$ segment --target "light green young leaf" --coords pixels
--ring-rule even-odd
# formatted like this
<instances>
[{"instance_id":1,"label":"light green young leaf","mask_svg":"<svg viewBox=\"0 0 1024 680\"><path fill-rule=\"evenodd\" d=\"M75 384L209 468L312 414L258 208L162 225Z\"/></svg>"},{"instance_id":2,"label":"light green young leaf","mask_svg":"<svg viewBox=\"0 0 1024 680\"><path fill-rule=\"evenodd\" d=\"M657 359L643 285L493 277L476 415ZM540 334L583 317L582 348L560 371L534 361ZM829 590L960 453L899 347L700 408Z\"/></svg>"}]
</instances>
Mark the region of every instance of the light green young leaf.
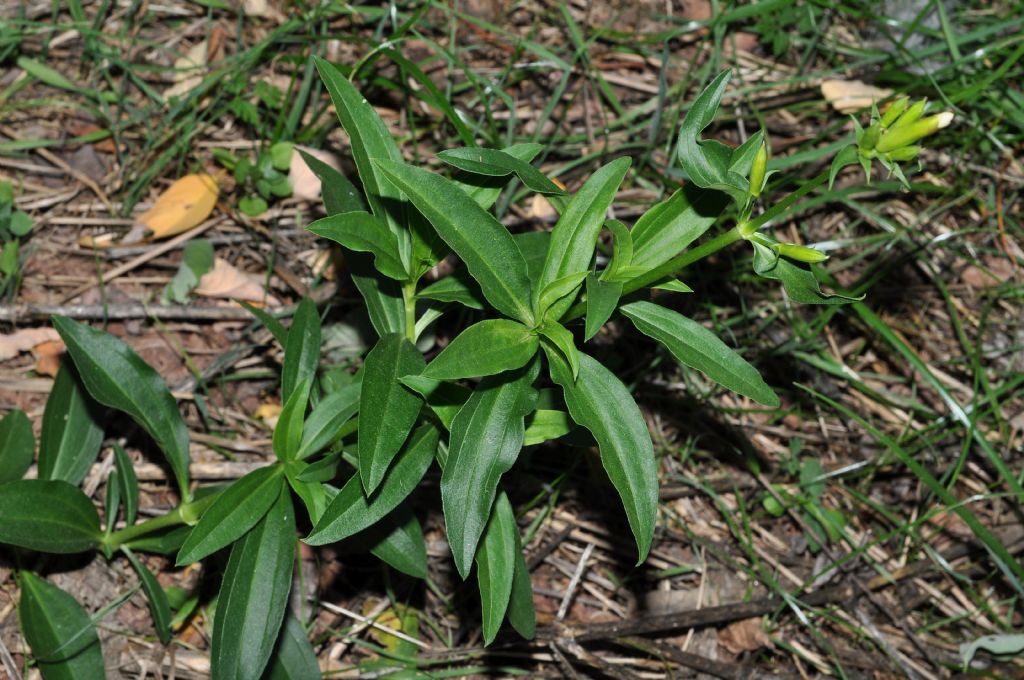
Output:
<instances>
[{"instance_id":1,"label":"light green young leaf","mask_svg":"<svg viewBox=\"0 0 1024 680\"><path fill-rule=\"evenodd\" d=\"M385 517L369 533L380 535L370 547L371 553L395 569L415 578L426 579L428 575L428 568L426 548L421 526L415 515L403 506Z\"/></svg>"},{"instance_id":2,"label":"light green young leaf","mask_svg":"<svg viewBox=\"0 0 1024 680\"><path fill-rule=\"evenodd\" d=\"M837 293L833 294L823 293L812 271L791 262L763 244L751 241L755 251L753 266L755 273L764 278L780 281L792 301L804 304L846 304L863 299L863 295L855 297Z\"/></svg>"},{"instance_id":3,"label":"light green young leaf","mask_svg":"<svg viewBox=\"0 0 1024 680\"><path fill-rule=\"evenodd\" d=\"M555 322L547 322L541 327L540 332L558 351L567 362L571 370L573 379L578 376L580 363L579 356L572 333L562 325Z\"/></svg>"},{"instance_id":4,"label":"light green young leaf","mask_svg":"<svg viewBox=\"0 0 1024 680\"><path fill-rule=\"evenodd\" d=\"M401 262L395 237L384 222L370 213L359 211L331 215L312 222L305 228L312 233L340 244L351 250L373 254L374 264L379 272L397 281L405 281L410 275Z\"/></svg>"},{"instance_id":5,"label":"light green young leaf","mask_svg":"<svg viewBox=\"0 0 1024 680\"><path fill-rule=\"evenodd\" d=\"M574 273L588 271L597 241L607 211L631 163L630 157L622 157L604 166L595 172L573 197L552 231L551 241L537 290L537 294L552 282ZM550 308L549 317L558 320L569 307L572 301L564 299Z\"/></svg>"},{"instance_id":6,"label":"light green young leaf","mask_svg":"<svg viewBox=\"0 0 1024 680\"><path fill-rule=\"evenodd\" d=\"M479 541L488 520L501 476L511 468L523 446L525 428L524 418L533 408L538 393L531 387L539 372L539 360L520 369L483 379L452 422L449 449L440 484L443 508L449 542L457 569L463 578L467 577Z\"/></svg>"},{"instance_id":7,"label":"light green young leaf","mask_svg":"<svg viewBox=\"0 0 1024 680\"><path fill-rule=\"evenodd\" d=\"M727 388L767 406L774 407L779 405L778 396L764 381L756 369L731 349L714 334L698 323L678 313L650 302L638 301L621 306L620 311L633 322L637 329L665 346L679 362L702 372L711 379Z\"/></svg>"},{"instance_id":8,"label":"light green young leaf","mask_svg":"<svg viewBox=\"0 0 1024 680\"><path fill-rule=\"evenodd\" d=\"M174 473L182 499L187 501L190 497L188 470L189 461L188 432L175 401L162 378L125 343L109 334L62 316L55 316L53 323L64 341L86 388L94 399L100 403L127 413L151 436L166 456Z\"/></svg>"},{"instance_id":9,"label":"light green young leaf","mask_svg":"<svg viewBox=\"0 0 1024 680\"><path fill-rule=\"evenodd\" d=\"M401 376L421 373L425 366L425 361L417 349L401 334L389 334L381 337L365 359L359 409L358 438L359 476L367 493L372 493L381 482L392 460L406 440L418 416L422 402L421 398L398 381Z\"/></svg>"},{"instance_id":10,"label":"light green young leaf","mask_svg":"<svg viewBox=\"0 0 1024 680\"><path fill-rule=\"evenodd\" d=\"M439 152L438 157L445 162L464 171L475 174L500 177L515 173L526 187L535 192L553 194L562 194L566 193L532 165L506 152L492 149L463 147Z\"/></svg>"},{"instance_id":11,"label":"light green young leaf","mask_svg":"<svg viewBox=\"0 0 1024 680\"><path fill-rule=\"evenodd\" d=\"M301 460L319 451L332 441L337 436L339 429L358 412L361 387L361 382L345 386L321 399L305 421L299 446L295 458Z\"/></svg>"},{"instance_id":12,"label":"light green young leaf","mask_svg":"<svg viewBox=\"0 0 1024 680\"><path fill-rule=\"evenodd\" d=\"M125 524L129 526L135 524L139 503L139 491L137 477L131 460L119 443L114 442L113 447L115 454L115 461L118 485L120 485L120 495L123 503Z\"/></svg>"},{"instance_id":13,"label":"light green young leaf","mask_svg":"<svg viewBox=\"0 0 1024 680\"><path fill-rule=\"evenodd\" d=\"M105 531L108 533L112 531L120 508L121 486L118 480L119 474L115 469L108 477L105 492L104 504L105 518Z\"/></svg>"},{"instance_id":14,"label":"light green young leaf","mask_svg":"<svg viewBox=\"0 0 1024 680\"><path fill-rule=\"evenodd\" d=\"M536 318L544 318L550 308L560 301L564 300L571 304L582 283L587 277L589 272L581 271L555 280L547 284L540 292L535 313Z\"/></svg>"},{"instance_id":15,"label":"light green young leaf","mask_svg":"<svg viewBox=\"0 0 1024 680\"><path fill-rule=\"evenodd\" d=\"M518 322L502 319L483 320L470 326L452 340L450 344L436 356L420 375L437 380L452 380L493 375L522 367L536 354L539 341L536 333Z\"/></svg>"},{"instance_id":16,"label":"light green young leaf","mask_svg":"<svg viewBox=\"0 0 1024 680\"><path fill-rule=\"evenodd\" d=\"M658 504L658 480L654 450L645 420L627 388L599 362L586 354L580 353L580 372L575 380L561 355L545 346L551 377L562 389L565 401L573 420L590 431L598 442L602 464L623 503L628 521L637 543L639 555L638 565L645 560L652 542Z\"/></svg>"},{"instance_id":17,"label":"light green young leaf","mask_svg":"<svg viewBox=\"0 0 1024 680\"><path fill-rule=\"evenodd\" d=\"M0 484L20 479L31 465L35 452L35 441L31 423L25 413L19 409L13 409L0 420Z\"/></svg>"},{"instance_id":18,"label":"light green young leaf","mask_svg":"<svg viewBox=\"0 0 1024 680\"><path fill-rule=\"evenodd\" d=\"M586 281L586 307L584 337L584 341L591 339L609 319L614 312L621 297L623 287L621 283L600 280L597 276L589 274Z\"/></svg>"},{"instance_id":19,"label":"light green young leaf","mask_svg":"<svg viewBox=\"0 0 1024 680\"><path fill-rule=\"evenodd\" d=\"M127 546L122 546L121 551L127 558L139 577L144 592L146 596L158 639L165 645L170 644L171 634L170 627L171 615L168 600L166 593L154 575L150 571Z\"/></svg>"},{"instance_id":20,"label":"light green young leaf","mask_svg":"<svg viewBox=\"0 0 1024 680\"><path fill-rule=\"evenodd\" d=\"M64 481L16 480L0 486L0 542L42 552L57 553L78 553L96 548L102 540L99 516L91 500L79 489Z\"/></svg>"},{"instance_id":21,"label":"light green young leaf","mask_svg":"<svg viewBox=\"0 0 1024 680\"><path fill-rule=\"evenodd\" d=\"M489 645L496 637L507 610L512 589L515 568L516 540L519 531L512 507L504 491L500 491L496 498L476 555L478 585L480 591L484 640L485 645Z\"/></svg>"},{"instance_id":22,"label":"light green young leaf","mask_svg":"<svg viewBox=\"0 0 1024 680\"><path fill-rule=\"evenodd\" d=\"M215 259L213 246L210 241L203 239L195 239L186 244L183 250L181 263L172 280L166 285L161 294L161 300L165 305L170 302L183 303L187 301L189 293L198 286L201 278L213 268Z\"/></svg>"},{"instance_id":23,"label":"light green young leaf","mask_svg":"<svg viewBox=\"0 0 1024 680\"><path fill-rule=\"evenodd\" d=\"M504 314L530 325L533 320L530 305L532 295L525 260L506 228L451 182L438 175L400 162L379 160L375 162L383 174L402 190L435 228L440 236L465 263L491 305Z\"/></svg>"},{"instance_id":24,"label":"light green young leaf","mask_svg":"<svg viewBox=\"0 0 1024 680\"><path fill-rule=\"evenodd\" d=\"M318 680L322 677L315 653L309 640L306 630L291 611L287 611L269 664L264 675L264 680Z\"/></svg>"},{"instance_id":25,"label":"light green young leaf","mask_svg":"<svg viewBox=\"0 0 1024 680\"><path fill-rule=\"evenodd\" d=\"M233 546L223 578L213 625L211 645L211 671L214 678L226 680L251 680L261 676L273 651L284 617L291 588L295 545L295 513L287 487L282 486L274 496L272 506L260 521Z\"/></svg>"},{"instance_id":26,"label":"light green young leaf","mask_svg":"<svg viewBox=\"0 0 1024 680\"><path fill-rule=\"evenodd\" d=\"M311 387L315 380L320 356L321 334L320 318L314 302L308 298L302 298L295 311L284 348L284 361L282 369L282 399L285 403L291 398L293 390L304 381L308 381Z\"/></svg>"},{"instance_id":27,"label":"light green young leaf","mask_svg":"<svg viewBox=\"0 0 1024 680\"><path fill-rule=\"evenodd\" d=\"M283 485L282 480L284 469L279 464L253 470L227 487L203 514L179 551L176 561L177 566L193 563L236 541L260 521L277 498Z\"/></svg>"},{"instance_id":28,"label":"light green young leaf","mask_svg":"<svg viewBox=\"0 0 1024 680\"><path fill-rule=\"evenodd\" d=\"M839 173L845 166L858 163L859 159L859 153L857 145L851 145L844 148L836 154L830 167L829 176L829 190L832 189L835 179ZM870 172L867 177L870 179Z\"/></svg>"},{"instance_id":29,"label":"light green young leaf","mask_svg":"<svg viewBox=\"0 0 1024 680\"><path fill-rule=\"evenodd\" d=\"M654 289L686 294L695 292L691 287L675 278L669 278L651 287Z\"/></svg>"},{"instance_id":30,"label":"light green young leaf","mask_svg":"<svg viewBox=\"0 0 1024 680\"><path fill-rule=\"evenodd\" d=\"M611 231L613 236L613 252L612 257L606 268L601 274L601 278L605 280L615 280L617 272L631 266L633 255L633 244L632 235L627 226L617 220L611 219L605 221L605 227Z\"/></svg>"},{"instance_id":31,"label":"light green young leaf","mask_svg":"<svg viewBox=\"0 0 1024 680\"><path fill-rule=\"evenodd\" d=\"M961 644L959 650L965 671L979 650L983 650L997 657L1007 657L1021 655L1024 651L1024 634L995 634L980 637L968 643Z\"/></svg>"},{"instance_id":32,"label":"light green young leaf","mask_svg":"<svg viewBox=\"0 0 1024 680\"><path fill-rule=\"evenodd\" d=\"M310 380L306 377L295 387L280 413L272 435L272 448L279 461L286 462L295 460L300 446L305 420L305 412L308 404L310 393Z\"/></svg>"},{"instance_id":33,"label":"light green young leaf","mask_svg":"<svg viewBox=\"0 0 1024 680\"><path fill-rule=\"evenodd\" d=\"M461 304L472 309L483 310L485 306L483 296L478 285L466 269L459 269L451 274L425 287L417 293L417 298L447 303L452 302Z\"/></svg>"},{"instance_id":34,"label":"light green young leaf","mask_svg":"<svg viewBox=\"0 0 1024 680\"><path fill-rule=\"evenodd\" d=\"M688 185L673 193L670 198L652 207L639 218L632 231L633 255L629 269L632 279L663 264L684 250L712 226L728 203L720 193L707 191ZM621 270L615 280L627 277Z\"/></svg>"},{"instance_id":35,"label":"light green young leaf","mask_svg":"<svg viewBox=\"0 0 1024 680\"><path fill-rule=\"evenodd\" d=\"M527 265L528 277L534 290L539 288L541 276L551 243L551 231L529 231L513 235L513 239L522 253Z\"/></svg>"},{"instance_id":36,"label":"light green young leaf","mask_svg":"<svg viewBox=\"0 0 1024 680\"><path fill-rule=\"evenodd\" d=\"M21 594L18 610L22 631L43 676L48 680L93 680L105 678L104 659L95 626L89 616L71 595L27 571L21 571L19 578Z\"/></svg>"},{"instance_id":37,"label":"light green young leaf","mask_svg":"<svg viewBox=\"0 0 1024 680\"><path fill-rule=\"evenodd\" d=\"M573 424L568 415L565 411L546 409L538 409L527 416L525 421L524 446L536 445L563 436L571 431Z\"/></svg>"},{"instance_id":38,"label":"light green young leaf","mask_svg":"<svg viewBox=\"0 0 1024 680\"><path fill-rule=\"evenodd\" d=\"M358 475L354 475L331 501L326 510L316 523L313 530L303 541L310 545L323 545L341 540L373 525L399 505L418 485L433 459L439 440L439 431L431 425L423 425L415 431L404 448L388 471L378 492L367 496Z\"/></svg>"}]
</instances>

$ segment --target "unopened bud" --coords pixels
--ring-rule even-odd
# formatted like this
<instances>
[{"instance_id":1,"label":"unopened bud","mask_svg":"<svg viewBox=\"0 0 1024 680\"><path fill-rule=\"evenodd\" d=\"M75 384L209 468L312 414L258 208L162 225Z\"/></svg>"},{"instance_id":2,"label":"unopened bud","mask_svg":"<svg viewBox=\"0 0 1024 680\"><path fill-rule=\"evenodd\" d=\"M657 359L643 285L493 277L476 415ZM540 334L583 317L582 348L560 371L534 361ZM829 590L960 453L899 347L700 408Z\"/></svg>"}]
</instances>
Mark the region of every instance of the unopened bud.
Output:
<instances>
[{"instance_id":1,"label":"unopened bud","mask_svg":"<svg viewBox=\"0 0 1024 680\"><path fill-rule=\"evenodd\" d=\"M875 148L879 140L881 133L880 125L876 123L867 128L864 132L858 145L862 151L869 151Z\"/></svg>"},{"instance_id":2,"label":"unopened bud","mask_svg":"<svg viewBox=\"0 0 1024 680\"><path fill-rule=\"evenodd\" d=\"M758 197L761 193L765 180L768 157L767 144L763 141L756 153L752 162L749 183L749 194L754 197Z\"/></svg>"},{"instance_id":3,"label":"unopened bud","mask_svg":"<svg viewBox=\"0 0 1024 680\"><path fill-rule=\"evenodd\" d=\"M909 97L904 96L891 103L881 118L880 123L883 127L889 128L897 118L906 110L909 105Z\"/></svg>"},{"instance_id":4,"label":"unopened bud","mask_svg":"<svg viewBox=\"0 0 1024 680\"><path fill-rule=\"evenodd\" d=\"M947 126L952 122L954 115L950 112L943 112L922 119L907 125L900 125L891 129L884 134L879 141L876 148L879 153L887 153L903 147L911 145L923 138L930 135Z\"/></svg>"},{"instance_id":5,"label":"unopened bud","mask_svg":"<svg viewBox=\"0 0 1024 680\"><path fill-rule=\"evenodd\" d=\"M781 255L793 260L809 263L818 263L826 260L830 257L821 251L808 247L794 244L780 243L775 246L776 251Z\"/></svg>"},{"instance_id":6,"label":"unopened bud","mask_svg":"<svg viewBox=\"0 0 1024 680\"><path fill-rule=\"evenodd\" d=\"M909 161L914 159L920 154L922 147L918 146L906 146L897 149L891 152L888 157L894 161Z\"/></svg>"},{"instance_id":7,"label":"unopened bud","mask_svg":"<svg viewBox=\"0 0 1024 680\"><path fill-rule=\"evenodd\" d=\"M927 103L927 99L921 99L908 108L889 128L896 129L916 122L923 116Z\"/></svg>"}]
</instances>

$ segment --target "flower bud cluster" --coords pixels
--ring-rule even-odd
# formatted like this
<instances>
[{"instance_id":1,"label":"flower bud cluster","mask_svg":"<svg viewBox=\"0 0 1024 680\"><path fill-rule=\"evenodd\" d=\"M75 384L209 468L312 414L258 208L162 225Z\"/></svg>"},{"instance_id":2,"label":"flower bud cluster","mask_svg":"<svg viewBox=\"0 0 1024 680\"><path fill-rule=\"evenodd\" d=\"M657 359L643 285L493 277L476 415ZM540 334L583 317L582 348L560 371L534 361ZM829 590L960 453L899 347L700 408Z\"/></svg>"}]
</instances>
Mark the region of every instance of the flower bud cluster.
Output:
<instances>
[{"instance_id":1,"label":"flower bud cluster","mask_svg":"<svg viewBox=\"0 0 1024 680\"><path fill-rule=\"evenodd\" d=\"M857 144L860 156L867 160L877 158L888 167L893 163L911 160L917 157L921 150L917 142L948 126L953 120L953 112L943 112L926 116L927 100L923 99L911 103L909 97L902 97L891 104L882 115L874 115L871 125L866 129L858 129Z\"/></svg>"}]
</instances>

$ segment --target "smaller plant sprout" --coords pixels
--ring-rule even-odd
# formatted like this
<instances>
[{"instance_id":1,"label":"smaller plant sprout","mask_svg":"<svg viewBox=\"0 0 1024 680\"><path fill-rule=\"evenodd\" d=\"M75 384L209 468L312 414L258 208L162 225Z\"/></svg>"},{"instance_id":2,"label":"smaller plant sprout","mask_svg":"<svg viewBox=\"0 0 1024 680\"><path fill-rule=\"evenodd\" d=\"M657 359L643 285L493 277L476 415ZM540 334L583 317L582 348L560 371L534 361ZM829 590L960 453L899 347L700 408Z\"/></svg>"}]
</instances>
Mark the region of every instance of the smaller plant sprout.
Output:
<instances>
[{"instance_id":1,"label":"smaller plant sprout","mask_svg":"<svg viewBox=\"0 0 1024 680\"><path fill-rule=\"evenodd\" d=\"M287 175L293 152L292 142L278 142L265 149L259 151L254 161L248 156L238 156L224 149L214 149L214 157L233 174L239 189L243 194L237 206L242 213L251 217L259 216L268 210L271 201L290 196L292 192L292 187Z\"/></svg>"}]
</instances>

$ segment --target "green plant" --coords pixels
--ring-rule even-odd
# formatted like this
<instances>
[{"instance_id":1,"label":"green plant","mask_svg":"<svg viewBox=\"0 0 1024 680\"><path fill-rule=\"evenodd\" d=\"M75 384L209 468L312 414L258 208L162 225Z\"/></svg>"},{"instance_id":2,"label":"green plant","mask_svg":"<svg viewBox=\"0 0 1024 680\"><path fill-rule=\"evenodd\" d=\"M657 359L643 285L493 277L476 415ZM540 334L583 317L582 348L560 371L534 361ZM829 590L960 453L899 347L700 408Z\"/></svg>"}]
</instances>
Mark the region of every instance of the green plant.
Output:
<instances>
[{"instance_id":1,"label":"green plant","mask_svg":"<svg viewBox=\"0 0 1024 680\"><path fill-rule=\"evenodd\" d=\"M189 478L188 432L172 396L158 375L121 340L64 317L54 318L73 363L62 368L45 412L37 480L21 480L32 445L24 415L8 415L0 431L18 445L3 448L0 541L33 552L122 554L138 572L161 641L168 642L172 618L169 598L135 552L173 553L181 566L230 549L214 617L211 659L214 678L318 677L315 660L301 625L285 613L295 554L297 508L304 509L314 529L302 540L316 546L356 537L386 564L415 577L427 577L423 532L408 499L435 461L441 470L440 489L449 543L457 570L466 579L476 564L485 642L493 641L505 619L527 639L536 631L532 595L514 510L502 482L524 447L563 437L577 425L590 433L621 502L642 563L651 549L657 512L657 464L650 434L630 391L605 365L579 348L617 312L683 363L753 401L775 408L780 401L755 368L702 325L648 298L647 290L690 290L675 277L683 268L741 239L752 243L754 272L781 283L793 301L836 305L855 298L822 292L811 265L825 258L818 250L775 240L761 228L830 178L826 171L755 217L754 204L766 193L768 150L761 132L736 149L699 137L715 117L729 74L720 74L698 97L682 125L676 154L691 183L644 213L631 228L606 216L631 161L623 156L600 168L571 196L530 165L541 145L520 143L501 150L462 147L439 154L456 172L450 178L404 163L399 148L371 106L339 70L323 60L316 63L350 141L363 191L314 157L305 159L322 180L327 217L308 225L312 232L342 244L378 340L350 380L319 377L321 334L319 313L309 299L298 303L289 327L264 312L252 309L283 347L282 412L271 437L275 461L222 488L193 488ZM165 454L182 502L165 515L137 522L138 488L128 456L115 447L115 473L106 488L105 523L78 485L96 456L103 436L101 406L128 413ZM22 570L22 626L40 667L59 667L72 677L101 677L94 625L67 595ZM549 199L561 216L552 231L512 234L488 211L512 176ZM453 307L476 319L428 362L416 345L426 327ZM464 267L425 286L422 277L451 252ZM603 268L594 266L603 229L612 237L611 257ZM693 249L690 245L730 215L736 225ZM195 600L175 594L181 618L195 607ZM331 482L350 466L353 471L340 488Z\"/></svg>"},{"instance_id":2,"label":"green plant","mask_svg":"<svg viewBox=\"0 0 1024 680\"><path fill-rule=\"evenodd\" d=\"M214 157L232 173L239 189L245 194L239 201L239 210L249 216L258 216L268 209L270 201L292 195L292 187L287 175L290 165L294 146L289 142L278 142L267 148L261 149L256 153L255 162L247 156L238 156L224 149L214 149Z\"/></svg>"},{"instance_id":3,"label":"green plant","mask_svg":"<svg viewBox=\"0 0 1024 680\"><path fill-rule=\"evenodd\" d=\"M27 235L32 230L32 220L26 213L14 207L14 198L13 189L10 183L5 181L0 181L0 296L4 295L16 283L20 269L19 251L21 238Z\"/></svg>"}]
</instances>

